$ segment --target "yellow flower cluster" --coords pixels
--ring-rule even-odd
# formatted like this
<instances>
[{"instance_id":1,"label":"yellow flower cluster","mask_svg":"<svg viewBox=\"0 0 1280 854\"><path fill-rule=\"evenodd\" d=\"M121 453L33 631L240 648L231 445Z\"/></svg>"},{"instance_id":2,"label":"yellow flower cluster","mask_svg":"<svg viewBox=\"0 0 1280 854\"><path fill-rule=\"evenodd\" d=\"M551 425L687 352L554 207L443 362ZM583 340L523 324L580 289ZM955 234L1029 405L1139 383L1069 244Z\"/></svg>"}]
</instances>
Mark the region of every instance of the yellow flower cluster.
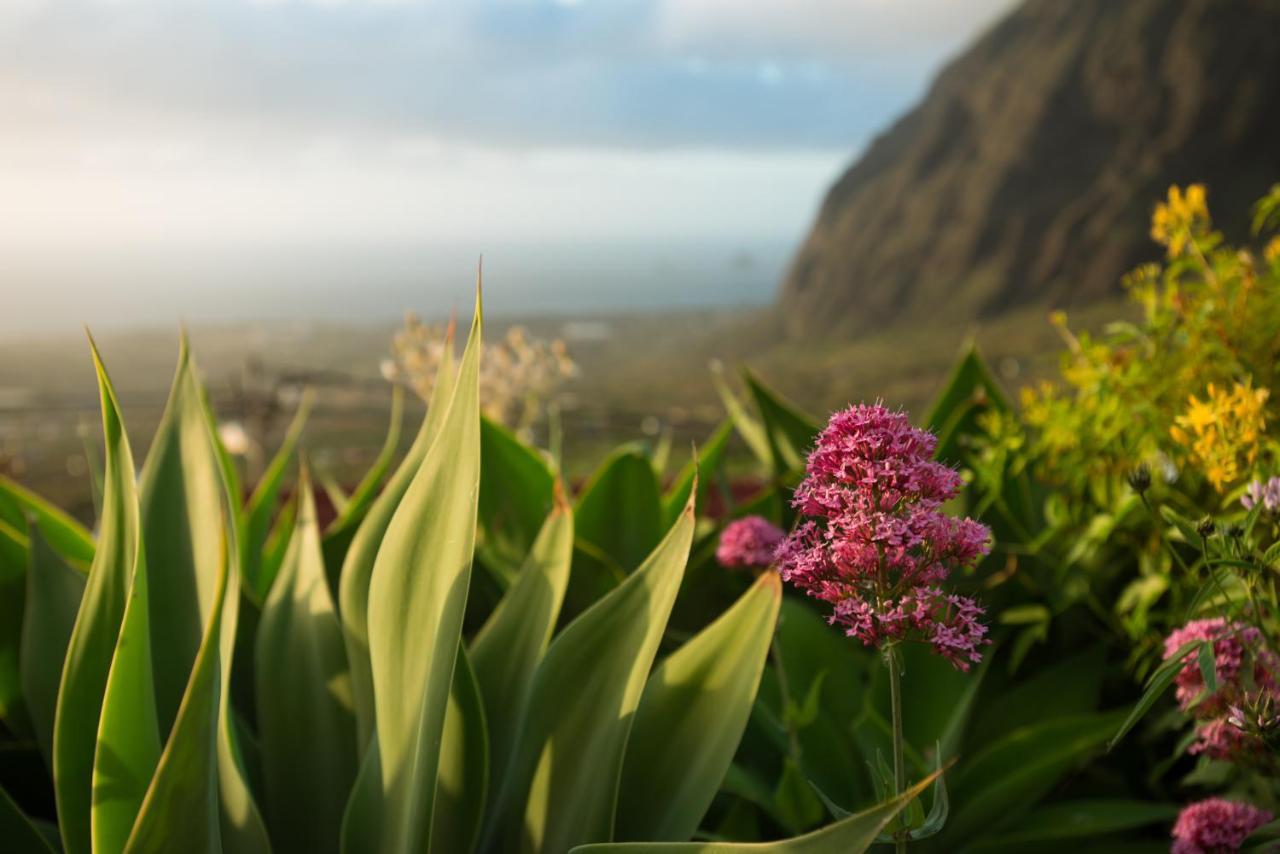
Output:
<instances>
[{"instance_id":1,"label":"yellow flower cluster","mask_svg":"<svg viewBox=\"0 0 1280 854\"><path fill-rule=\"evenodd\" d=\"M1207 397L1203 401L1193 394L1189 398L1189 406L1169 430L1175 442L1189 450L1193 458L1201 465L1208 480L1221 493L1242 475L1241 460L1249 467L1256 461L1266 424L1264 406L1270 392L1265 388L1254 389L1248 380L1243 384L1236 382L1228 392L1211 383L1207 386Z\"/></svg>"},{"instance_id":2,"label":"yellow flower cluster","mask_svg":"<svg viewBox=\"0 0 1280 854\"><path fill-rule=\"evenodd\" d=\"M1152 217L1151 236L1156 242L1166 247L1170 258L1175 258L1182 254L1194 238L1207 230L1210 222L1207 206L1205 187L1199 183L1187 186L1185 192L1175 185L1168 189L1167 201L1157 204Z\"/></svg>"}]
</instances>

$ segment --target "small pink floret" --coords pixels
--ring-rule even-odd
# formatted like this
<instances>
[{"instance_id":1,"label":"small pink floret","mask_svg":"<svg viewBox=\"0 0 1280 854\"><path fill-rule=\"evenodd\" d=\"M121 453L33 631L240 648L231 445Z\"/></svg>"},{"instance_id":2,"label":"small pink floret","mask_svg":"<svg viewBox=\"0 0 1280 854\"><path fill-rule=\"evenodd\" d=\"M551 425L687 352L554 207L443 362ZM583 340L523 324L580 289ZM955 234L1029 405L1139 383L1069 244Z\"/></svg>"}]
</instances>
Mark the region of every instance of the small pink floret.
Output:
<instances>
[{"instance_id":1,"label":"small pink floret","mask_svg":"<svg viewBox=\"0 0 1280 854\"><path fill-rule=\"evenodd\" d=\"M1172 854L1216 854L1238 851L1251 833L1272 820L1272 813L1249 804L1217 798L1211 798L1188 805L1180 812L1172 831Z\"/></svg>"},{"instance_id":2,"label":"small pink floret","mask_svg":"<svg viewBox=\"0 0 1280 854\"><path fill-rule=\"evenodd\" d=\"M721 534L716 553L717 560L721 565L731 568L764 568L773 563L775 551L786 536L780 528L758 515L751 515L730 523Z\"/></svg>"}]
</instances>

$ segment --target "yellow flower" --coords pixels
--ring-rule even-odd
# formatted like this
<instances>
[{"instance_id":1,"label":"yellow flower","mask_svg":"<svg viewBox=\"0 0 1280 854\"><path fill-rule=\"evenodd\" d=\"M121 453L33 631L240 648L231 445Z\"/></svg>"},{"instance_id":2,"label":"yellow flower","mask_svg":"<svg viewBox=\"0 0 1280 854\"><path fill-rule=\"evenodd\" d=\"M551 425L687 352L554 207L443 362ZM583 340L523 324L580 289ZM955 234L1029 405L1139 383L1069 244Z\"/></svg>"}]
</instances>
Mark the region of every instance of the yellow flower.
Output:
<instances>
[{"instance_id":1,"label":"yellow flower","mask_svg":"<svg viewBox=\"0 0 1280 854\"><path fill-rule=\"evenodd\" d=\"M1263 254L1264 258L1268 263L1273 264L1280 262L1280 234L1270 240L1263 250Z\"/></svg>"},{"instance_id":2,"label":"yellow flower","mask_svg":"<svg viewBox=\"0 0 1280 854\"><path fill-rule=\"evenodd\" d=\"M1229 392L1209 383L1204 401L1194 395L1190 395L1188 409L1175 419L1175 425L1169 429L1174 442L1188 449L1192 458L1201 465L1207 478L1218 491L1223 491L1239 478L1242 470L1241 459L1250 465L1256 460L1266 421L1264 406L1269 396L1269 389L1253 389L1250 378L1243 383L1235 383Z\"/></svg>"},{"instance_id":3,"label":"yellow flower","mask_svg":"<svg viewBox=\"0 0 1280 854\"><path fill-rule=\"evenodd\" d=\"M1166 202L1158 204L1153 213L1150 235L1156 242L1167 247L1169 257L1174 258L1182 254L1192 239L1207 230L1209 222L1205 188L1200 183L1187 186L1185 192L1175 185L1169 188Z\"/></svg>"}]
</instances>

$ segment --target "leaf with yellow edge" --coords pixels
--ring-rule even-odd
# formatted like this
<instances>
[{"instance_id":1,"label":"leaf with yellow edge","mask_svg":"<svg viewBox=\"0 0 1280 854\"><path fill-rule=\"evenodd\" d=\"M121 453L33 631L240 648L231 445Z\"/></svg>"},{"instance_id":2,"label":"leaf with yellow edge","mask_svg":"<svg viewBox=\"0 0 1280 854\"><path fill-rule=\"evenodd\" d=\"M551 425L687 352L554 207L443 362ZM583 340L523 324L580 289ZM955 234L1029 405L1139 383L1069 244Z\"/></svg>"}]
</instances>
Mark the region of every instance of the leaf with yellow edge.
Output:
<instances>
[{"instance_id":1,"label":"leaf with yellow edge","mask_svg":"<svg viewBox=\"0 0 1280 854\"><path fill-rule=\"evenodd\" d=\"M357 725L357 742L362 755L368 744L375 726L375 717L368 631L369 592L371 579L377 555L396 511L418 472L443 420L453 391L455 378L452 364L453 328L451 324L426 415L417 435L400 466L374 502L358 528L345 555L339 581L339 611L351 675L353 699Z\"/></svg>"},{"instance_id":2,"label":"leaf with yellow edge","mask_svg":"<svg viewBox=\"0 0 1280 854\"><path fill-rule=\"evenodd\" d=\"M628 742L620 790L615 837L629 840L682 841L692 836L720 786L736 752L756 697L781 603L781 580L775 572L765 572L732 607L664 660L648 679Z\"/></svg>"},{"instance_id":3,"label":"leaf with yellow edge","mask_svg":"<svg viewBox=\"0 0 1280 854\"><path fill-rule=\"evenodd\" d=\"M505 782L492 833L501 834L502 851L561 852L576 844L610 839L627 738L684 572L694 532L693 501L645 561L624 582L572 622L552 642L534 678L524 724L511 770Z\"/></svg>"},{"instance_id":4,"label":"leaf with yellow edge","mask_svg":"<svg viewBox=\"0 0 1280 854\"><path fill-rule=\"evenodd\" d=\"M815 831L793 838L770 842L739 843L723 842L625 842L582 845L572 849L571 854L863 854L876 842L876 838L896 816L931 785L937 774L933 773L900 795Z\"/></svg>"},{"instance_id":5,"label":"leaf with yellow edge","mask_svg":"<svg viewBox=\"0 0 1280 854\"><path fill-rule=\"evenodd\" d=\"M434 803L442 737L467 596L475 542L480 462L479 366L481 346L482 317L479 296L468 344L461 360L454 393L440 427L388 525L376 558L368 588L368 638L381 769L383 818L379 850L385 854L419 854L431 840L432 811L423 805Z\"/></svg>"},{"instance_id":6,"label":"leaf with yellow edge","mask_svg":"<svg viewBox=\"0 0 1280 854\"><path fill-rule=\"evenodd\" d=\"M256 641L257 709L265 787L265 811L272 840L279 851L337 852L342 815L357 769L355 725L342 633L326 578L319 530L310 479L304 464L299 483L299 513L290 546L262 610Z\"/></svg>"},{"instance_id":7,"label":"leaf with yellow edge","mask_svg":"<svg viewBox=\"0 0 1280 854\"><path fill-rule=\"evenodd\" d=\"M89 339L100 391L105 450L104 463L105 474L103 506L99 536L80 609L70 639L58 695L53 741L55 793L63 847L67 854L88 854L91 849L90 817L95 746L104 693L134 569L141 556L138 500L135 481L133 457L122 422L117 397L94 343Z\"/></svg>"}]
</instances>

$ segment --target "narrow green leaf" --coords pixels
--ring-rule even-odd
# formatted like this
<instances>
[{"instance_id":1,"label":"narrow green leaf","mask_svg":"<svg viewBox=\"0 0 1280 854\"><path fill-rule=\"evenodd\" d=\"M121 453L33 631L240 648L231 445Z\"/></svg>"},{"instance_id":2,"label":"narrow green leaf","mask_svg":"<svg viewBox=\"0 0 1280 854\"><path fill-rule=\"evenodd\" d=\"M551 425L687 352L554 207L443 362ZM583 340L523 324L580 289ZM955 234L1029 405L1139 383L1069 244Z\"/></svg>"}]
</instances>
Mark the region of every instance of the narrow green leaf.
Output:
<instances>
[{"instance_id":1,"label":"narrow green leaf","mask_svg":"<svg viewBox=\"0 0 1280 854\"><path fill-rule=\"evenodd\" d=\"M625 748L631 725L681 581L695 530L692 501L673 527L639 568L619 586L575 620L553 640L535 676L523 728L498 809L496 832L502 834L507 851L562 852L576 844L611 839Z\"/></svg>"},{"instance_id":2,"label":"narrow green leaf","mask_svg":"<svg viewBox=\"0 0 1280 854\"><path fill-rule=\"evenodd\" d=\"M1171 822L1180 811L1177 805L1121 799L1071 801L1048 805L1034 810L1004 832L979 842L970 849L976 852L1025 851L1039 844L1094 837L1105 837L1154 824Z\"/></svg>"},{"instance_id":3,"label":"narrow green leaf","mask_svg":"<svg viewBox=\"0 0 1280 854\"><path fill-rule=\"evenodd\" d=\"M727 419L720 423L707 440L684 466L663 498L663 525L670 528L686 503L696 481L699 492L697 502L698 508L702 508L706 491L712 484L723 460L725 450L733 431L733 420Z\"/></svg>"},{"instance_id":4,"label":"narrow green leaf","mask_svg":"<svg viewBox=\"0 0 1280 854\"><path fill-rule=\"evenodd\" d=\"M265 815L276 850L284 852L337 852L342 815L357 771L357 747L348 670L341 629L326 578L321 543L310 479L304 466L299 483L299 515L288 551L262 610L256 641L256 664L258 721L265 786Z\"/></svg>"},{"instance_id":5,"label":"narrow green leaf","mask_svg":"<svg viewBox=\"0 0 1280 854\"><path fill-rule=\"evenodd\" d=\"M485 814L489 783L489 747L484 706L479 685L466 653L460 644L458 651L441 741L440 760L431 831L430 851L440 854L467 854L475 849Z\"/></svg>"},{"instance_id":6,"label":"narrow green leaf","mask_svg":"<svg viewBox=\"0 0 1280 854\"><path fill-rule=\"evenodd\" d=\"M132 455L121 419L118 401L95 345L89 340L100 390L105 450L105 478L103 510L98 539L83 598L70 639L58 696L53 743L55 792L63 846L67 854L87 854L91 849L90 812L95 744L107 679L125 608L131 575L142 553L139 531L139 512Z\"/></svg>"},{"instance_id":7,"label":"narrow green leaf","mask_svg":"<svg viewBox=\"0 0 1280 854\"><path fill-rule=\"evenodd\" d=\"M352 681L352 691L357 724L357 743L362 753L369 743L375 724L373 685L370 660L368 625L370 583L377 555L395 513L419 470L444 418L453 391L455 378L452 363L452 326L424 421L400 466L375 501L355 534L345 557L339 583L339 611Z\"/></svg>"},{"instance_id":8,"label":"narrow green leaf","mask_svg":"<svg viewBox=\"0 0 1280 854\"><path fill-rule=\"evenodd\" d=\"M532 679L552 636L568 581L573 550L574 526L573 513L559 490L559 499L544 524L512 586L471 642L470 658L483 700L489 735L491 779L496 790L508 764Z\"/></svg>"},{"instance_id":9,"label":"narrow green leaf","mask_svg":"<svg viewBox=\"0 0 1280 854\"><path fill-rule=\"evenodd\" d=\"M0 517L6 518L12 525L21 526L27 516L33 516L51 547L74 568L84 572L93 560L95 547L92 534L76 520L63 511L4 475L0 475L0 508L9 507L9 512L0 511Z\"/></svg>"},{"instance_id":10,"label":"narrow green leaf","mask_svg":"<svg viewBox=\"0 0 1280 854\"><path fill-rule=\"evenodd\" d=\"M309 389L302 398L280 446L267 467L249 499L245 508L238 537L241 572L246 580L248 589L257 604L265 600L273 580L264 569L261 558L262 548L268 536L288 468L310 411L312 395Z\"/></svg>"},{"instance_id":11,"label":"narrow green leaf","mask_svg":"<svg viewBox=\"0 0 1280 854\"><path fill-rule=\"evenodd\" d=\"M55 849L21 810L5 790L0 789L0 839L4 840L5 850L13 854L54 854Z\"/></svg>"},{"instance_id":12,"label":"narrow green leaf","mask_svg":"<svg viewBox=\"0 0 1280 854\"><path fill-rule=\"evenodd\" d=\"M482 548L485 559L506 569L516 570L528 553L552 505L555 476L544 457L501 425L482 417L481 434L481 469L479 517L483 532Z\"/></svg>"},{"instance_id":13,"label":"narrow green leaf","mask_svg":"<svg viewBox=\"0 0 1280 854\"><path fill-rule=\"evenodd\" d=\"M663 536L661 503L657 481L651 466L645 456L633 448L624 448L613 453L600 467L584 487L576 508L576 537L599 548L620 566L629 571L638 566L653 549Z\"/></svg>"},{"instance_id":14,"label":"narrow green leaf","mask_svg":"<svg viewBox=\"0 0 1280 854\"><path fill-rule=\"evenodd\" d=\"M764 465L773 468L773 454L764 426L753 416L748 411L745 405L729 387L720 371L713 367L712 374L713 382L729 417L740 436L756 458Z\"/></svg>"},{"instance_id":15,"label":"narrow green leaf","mask_svg":"<svg viewBox=\"0 0 1280 854\"><path fill-rule=\"evenodd\" d=\"M202 630L214 608L219 571L219 551L224 538L223 473L201 386L185 335L181 342L177 369L166 407L147 455L140 479L141 522L147 565L155 568L148 581L151 633L161 641L153 644L156 708L162 738L169 732L202 639Z\"/></svg>"},{"instance_id":16,"label":"narrow green leaf","mask_svg":"<svg viewBox=\"0 0 1280 854\"><path fill-rule=\"evenodd\" d=\"M777 573L765 572L730 609L664 660L649 678L637 710L627 746L618 803L616 837L627 840L682 841L692 836L719 788L741 740L759 686L781 602L781 582Z\"/></svg>"},{"instance_id":17,"label":"narrow green leaf","mask_svg":"<svg viewBox=\"0 0 1280 854\"><path fill-rule=\"evenodd\" d=\"M1069 716L1053 719L1014 731L969 760L956 776L954 790L956 795L951 822L942 836L952 845L991 834L998 824L1016 818L1048 793L1064 773L1102 746L1119 721L1118 713Z\"/></svg>"},{"instance_id":18,"label":"narrow green leaf","mask_svg":"<svg viewBox=\"0 0 1280 854\"><path fill-rule=\"evenodd\" d=\"M626 842L582 845L572 849L571 854L749 854L862 854L868 850L883 830L903 809L928 788L936 775L931 774L901 795L803 836L772 842L739 843L719 842Z\"/></svg>"},{"instance_id":19,"label":"narrow green leaf","mask_svg":"<svg viewBox=\"0 0 1280 854\"><path fill-rule=\"evenodd\" d=\"M133 573L125 612L106 684L98 729L92 778L91 832L94 852L114 852L123 850L159 761L162 745L157 716L153 677L152 634L149 610L149 575L144 553L140 552Z\"/></svg>"},{"instance_id":20,"label":"narrow green leaf","mask_svg":"<svg viewBox=\"0 0 1280 854\"><path fill-rule=\"evenodd\" d=\"M52 748L57 696L68 645L86 585L85 576L74 570L49 546L37 524L30 527L30 557L20 652L20 663L24 701L46 764L52 769Z\"/></svg>"},{"instance_id":21,"label":"narrow green leaf","mask_svg":"<svg viewBox=\"0 0 1280 854\"><path fill-rule=\"evenodd\" d=\"M935 455L938 459L954 462L960 458L959 437L976 429L976 417L988 407L1007 412L1010 407L1003 392L991 373L976 346L969 342L925 419L925 426L939 437Z\"/></svg>"},{"instance_id":22,"label":"narrow green leaf","mask_svg":"<svg viewBox=\"0 0 1280 854\"><path fill-rule=\"evenodd\" d=\"M0 518L0 718L14 733L25 733L28 723L22 697L23 691L20 669L20 656L30 548L25 521L20 519L16 527Z\"/></svg>"},{"instance_id":23,"label":"narrow green leaf","mask_svg":"<svg viewBox=\"0 0 1280 854\"><path fill-rule=\"evenodd\" d=\"M201 641L172 728L124 851L128 854L146 854L170 849L178 839L184 854L222 854L218 772L218 734L222 621L229 583L232 544L224 537L219 544L211 613L202 627Z\"/></svg>"},{"instance_id":24,"label":"narrow green leaf","mask_svg":"<svg viewBox=\"0 0 1280 854\"><path fill-rule=\"evenodd\" d=\"M350 496L340 505L334 502L340 513L324 531L323 546L326 570L333 590L337 589L336 583L348 549L360 525L371 508L390 469L400 440L403 418L403 389L394 385L388 431L381 449L374 462Z\"/></svg>"},{"instance_id":25,"label":"narrow green leaf","mask_svg":"<svg viewBox=\"0 0 1280 854\"><path fill-rule=\"evenodd\" d=\"M422 807L434 801L443 729L461 631L475 542L480 466L480 427L478 381L482 322L479 298L469 340L461 361L454 394L438 431L392 518L378 550L368 590L368 636L382 777L384 816L380 850L384 852L421 852L431 839L431 810Z\"/></svg>"},{"instance_id":26,"label":"narrow green leaf","mask_svg":"<svg viewBox=\"0 0 1280 854\"><path fill-rule=\"evenodd\" d=\"M775 475L782 476L801 470L804 466L807 455L819 428L815 422L793 405L767 386L749 370L743 369L743 377L761 415L764 432L769 446Z\"/></svg>"},{"instance_id":27,"label":"narrow green leaf","mask_svg":"<svg viewBox=\"0 0 1280 854\"><path fill-rule=\"evenodd\" d=\"M1191 641L1180 648L1161 665L1149 678L1143 694L1108 743L1108 750L1112 749L1150 710L1156 702L1173 683L1184 664L1185 657L1197 649L1203 643L1199 641Z\"/></svg>"}]
</instances>

